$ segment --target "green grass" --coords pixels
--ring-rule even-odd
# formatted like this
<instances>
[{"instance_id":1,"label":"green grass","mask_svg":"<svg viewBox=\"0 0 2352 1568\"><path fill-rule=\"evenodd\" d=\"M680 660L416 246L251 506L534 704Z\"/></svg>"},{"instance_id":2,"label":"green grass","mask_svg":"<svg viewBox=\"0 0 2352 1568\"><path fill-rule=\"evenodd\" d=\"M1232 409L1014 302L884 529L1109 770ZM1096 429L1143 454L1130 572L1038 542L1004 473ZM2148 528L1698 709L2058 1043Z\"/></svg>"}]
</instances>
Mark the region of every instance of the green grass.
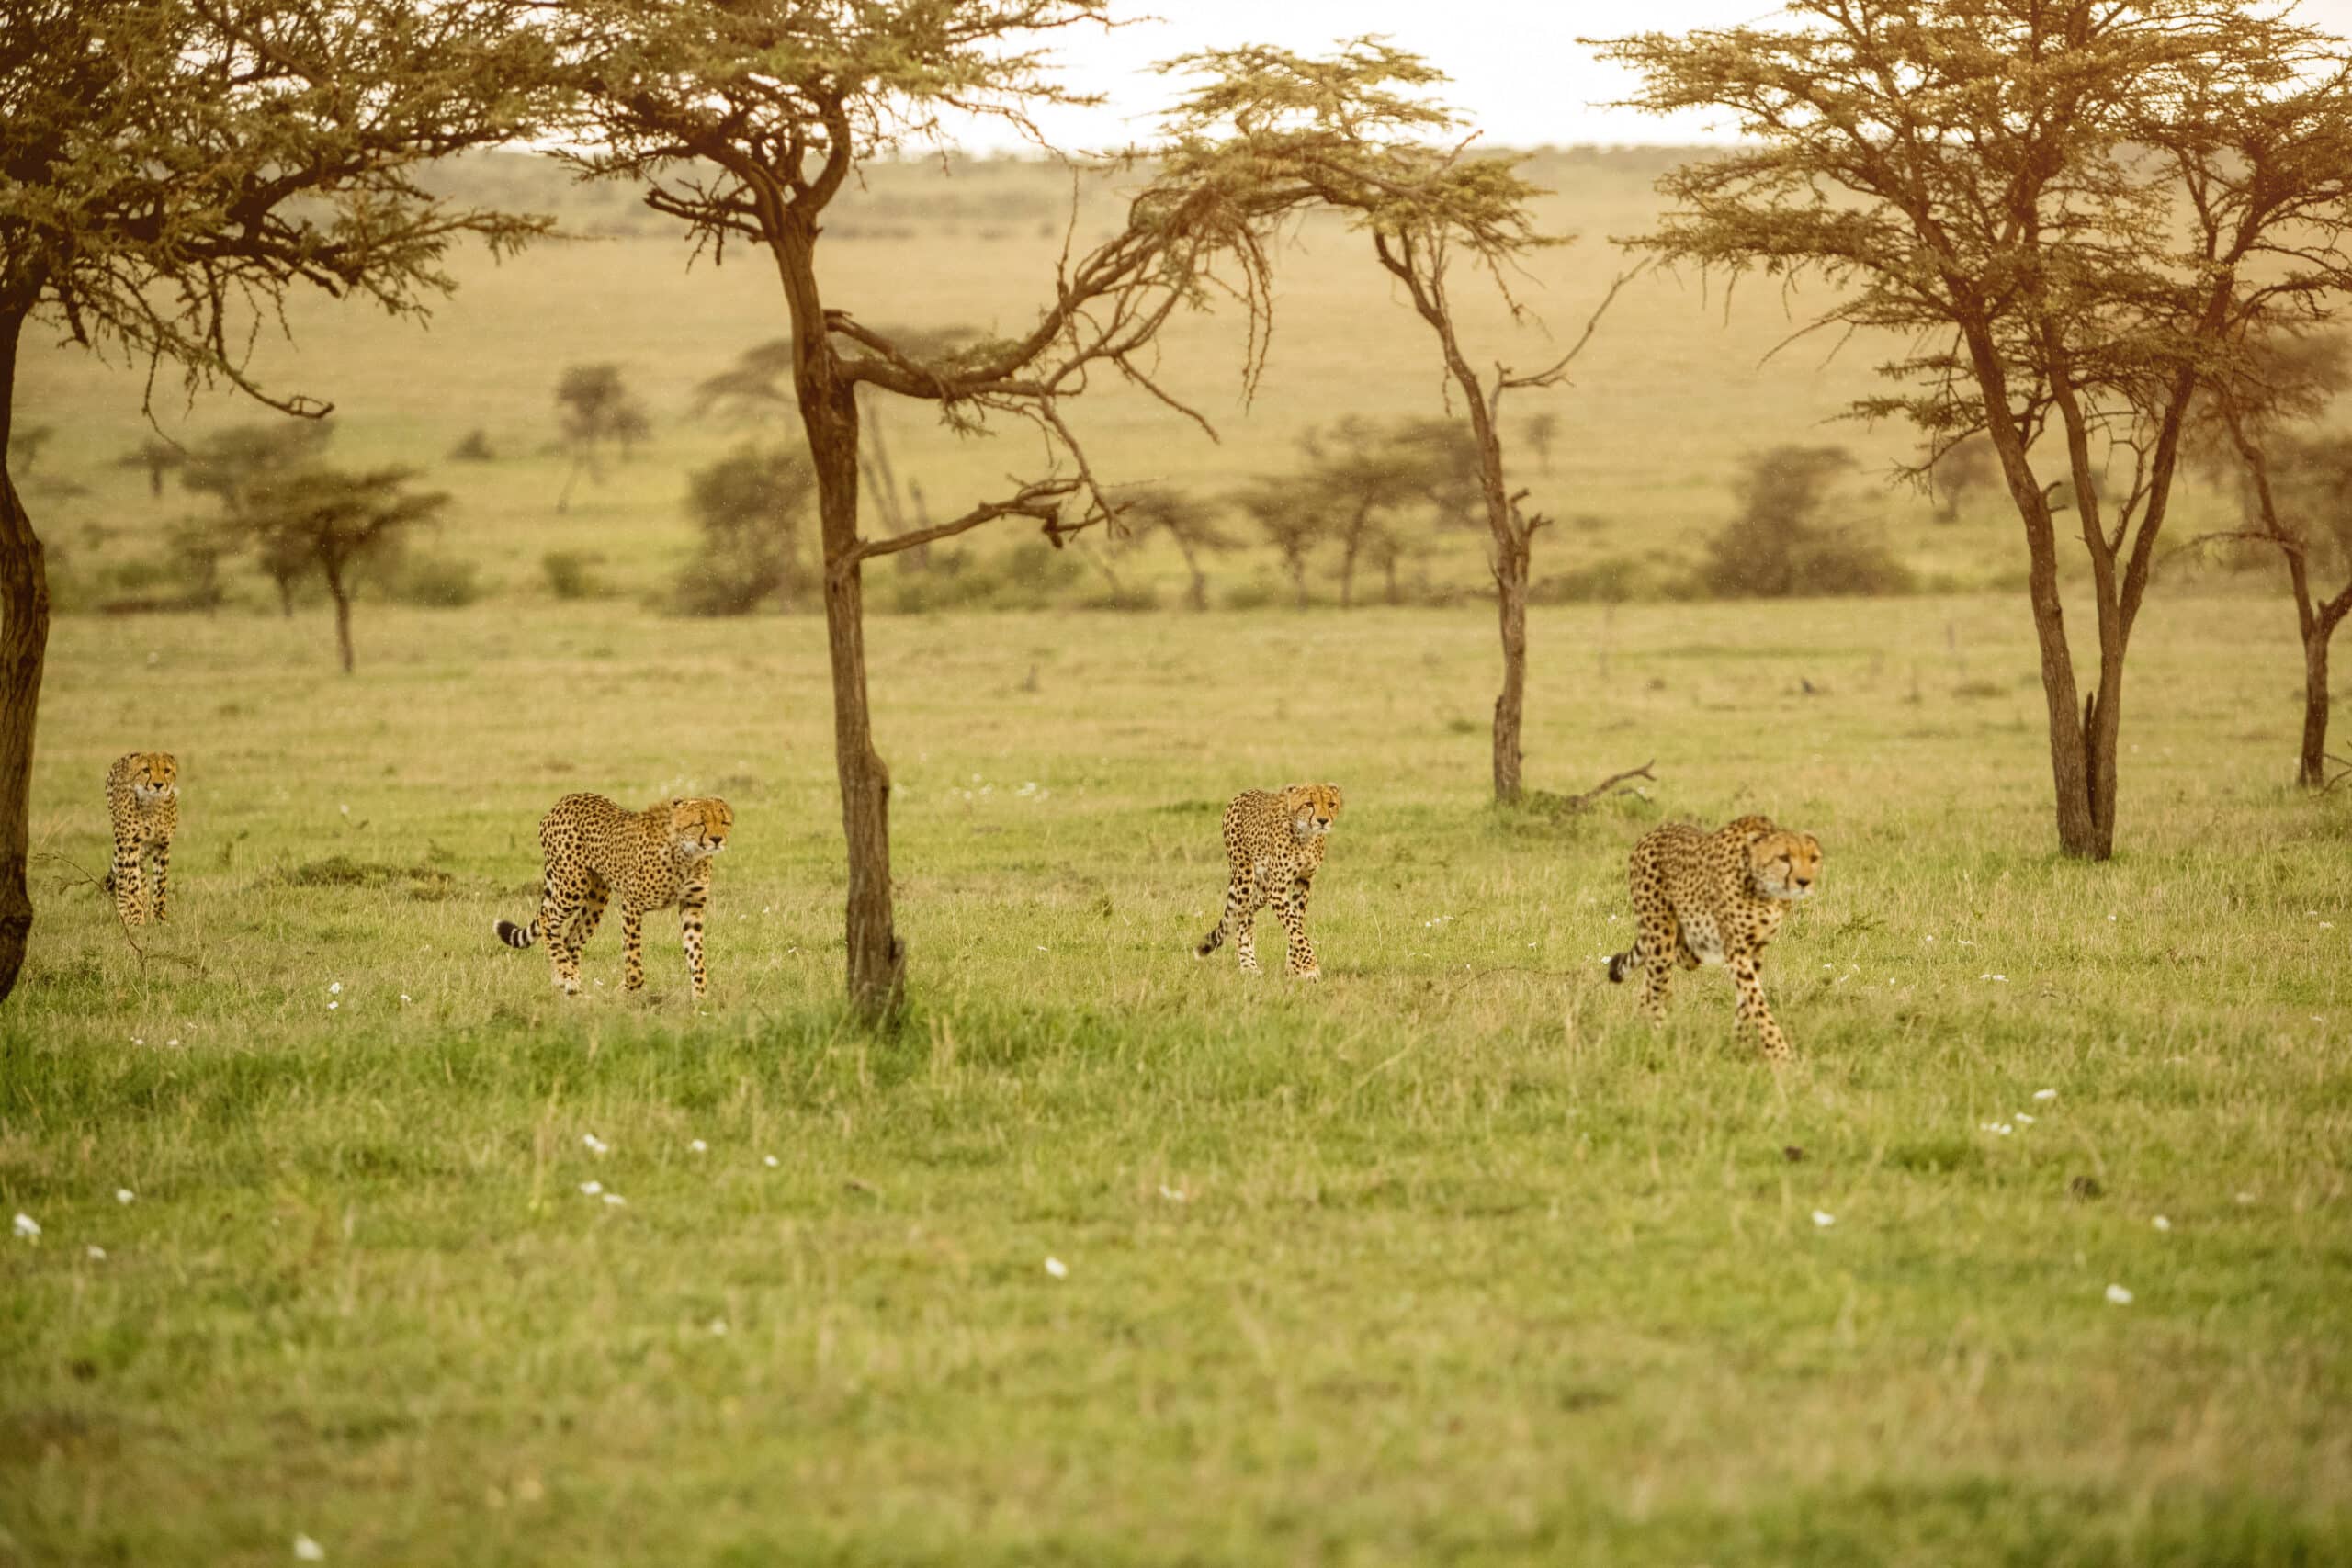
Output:
<instances>
[{"instance_id":1,"label":"green grass","mask_svg":"<svg viewBox=\"0 0 2352 1568\"><path fill-rule=\"evenodd\" d=\"M948 617L879 621L870 639L915 1005L898 1034L868 1038L840 1020L841 854L820 628L809 620L671 623L617 605L360 613L357 677L337 677L323 616L60 622L35 784L40 923L22 988L0 1014L0 1208L39 1220L38 1241L0 1237L0 1562L280 1563L301 1531L335 1563L906 1562L2313 1563L2352 1556L2352 1296L2346 803L2289 791L2301 680L2290 629L2270 604L2159 598L2133 652L2119 859L2086 867L2053 858L2041 703L2023 606L1996 598L1536 614L1529 780L1564 793L1655 755L1658 784L1574 822L1495 812L1483 801L1493 628L1474 613ZM1724 976L1681 976L1669 1031L1653 1036L1597 962L1623 933L1623 854L1649 822L1751 809L1820 833L1826 881L1770 953L1766 982L1801 1059L1776 1075L1734 1046ZM648 923L649 989L625 998L610 921L570 1003L488 927L529 908L539 812L582 787L632 800L714 790L739 813L711 910L712 995L695 1007L669 919ZM1234 789L1307 776L1348 791L1313 916L1327 981L1310 988L1189 958L1223 882L1216 811ZM175 920L131 947L72 866L100 867L105 762L131 746L175 749L186 785Z\"/></svg>"}]
</instances>

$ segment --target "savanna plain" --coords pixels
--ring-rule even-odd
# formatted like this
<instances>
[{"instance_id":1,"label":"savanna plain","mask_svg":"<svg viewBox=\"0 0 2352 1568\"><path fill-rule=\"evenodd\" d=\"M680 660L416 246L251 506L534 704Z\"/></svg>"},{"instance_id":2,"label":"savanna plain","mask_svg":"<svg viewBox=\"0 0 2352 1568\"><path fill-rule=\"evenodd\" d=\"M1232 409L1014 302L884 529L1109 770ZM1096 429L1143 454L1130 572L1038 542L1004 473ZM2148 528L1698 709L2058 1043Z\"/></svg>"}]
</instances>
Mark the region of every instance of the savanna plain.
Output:
<instances>
[{"instance_id":1,"label":"savanna plain","mask_svg":"<svg viewBox=\"0 0 2352 1568\"><path fill-rule=\"evenodd\" d=\"M433 475L457 495L439 548L479 565L486 592L466 608L359 605L357 673L342 676L318 605L284 619L251 582L214 615L61 615L52 638L36 784L40 921L22 986L0 1017L0 1204L39 1228L0 1238L0 1562L275 1563L302 1537L334 1563L1459 1562L2315 1564L2352 1560L2352 977L2346 796L2290 789L2301 672L2284 603L2233 580L2163 578L2134 644L2117 859L2076 865L2053 855L2042 700L2013 542L1991 511L1938 528L1900 491L1854 501L1944 592L1887 600L1540 605L1532 614L1528 774L1556 795L1645 761L1655 776L1582 812L1488 804L1487 723L1498 663L1489 611L1453 605L876 615L867 628L911 998L897 1029L863 1031L840 1010L842 862L822 625L812 615L683 619L628 593L559 603L529 563L585 540L618 588L649 588L692 552L681 473L743 437L679 419L558 518L548 389L571 358L639 364L658 417L775 320L746 273L682 275L676 246L628 235L470 269L434 333L303 321L281 377L358 392L337 417L343 456L426 462L483 423L510 459ZM1541 486L1565 519L1538 551L1690 551L1745 446L1814 434L1867 364L1757 366L1787 322L1654 280L1602 335ZM1767 953L1764 980L1798 1058L1774 1072L1736 1038L1722 972L1678 974L1669 1029L1653 1033L1600 960L1629 942L1624 852L1655 822L1754 810L1820 835L1825 874ZM729 798L737 829L714 876L707 998L690 999L673 915L648 919L646 990L625 996L614 920L587 950L581 998L490 934L534 901L538 814L572 790ZM1111 399L1095 457L1139 471L1248 472L1359 394L1383 414L1439 407L1416 344L1376 283L1342 284L1338 234L1302 238L1303 300L1253 407L1216 409L1225 446ZM1347 792L1312 908L1319 986L1192 957L1224 886L1218 813L1234 790L1298 778ZM107 462L141 435L139 381L66 355L33 367L55 423L49 513L86 605L183 505ZM125 932L102 895L107 761L142 747L175 750L185 786L169 923ZM984 245L929 225L933 275L878 241L840 247L918 325L985 314ZM1021 461L900 421L890 430L944 499ZM1563 220L1600 232L1642 203L1643 179L1563 168ZM986 274L1019 299L1058 244L1023 223ZM1563 252L1555 328L1608 257ZM1232 367L1201 342L1170 350L1210 386ZM1427 568L1475 584L1475 540Z\"/></svg>"}]
</instances>

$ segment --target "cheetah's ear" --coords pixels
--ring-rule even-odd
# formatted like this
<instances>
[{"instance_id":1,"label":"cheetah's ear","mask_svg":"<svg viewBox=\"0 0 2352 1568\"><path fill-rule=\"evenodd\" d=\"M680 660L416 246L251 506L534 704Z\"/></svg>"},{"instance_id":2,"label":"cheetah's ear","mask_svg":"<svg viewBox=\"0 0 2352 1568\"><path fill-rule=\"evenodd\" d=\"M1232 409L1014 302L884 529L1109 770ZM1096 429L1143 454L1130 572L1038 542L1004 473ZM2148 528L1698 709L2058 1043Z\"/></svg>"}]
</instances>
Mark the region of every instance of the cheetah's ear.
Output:
<instances>
[{"instance_id":1,"label":"cheetah's ear","mask_svg":"<svg viewBox=\"0 0 2352 1568\"><path fill-rule=\"evenodd\" d=\"M1335 812L1344 807L1344 800L1342 791L1337 784L1326 784L1325 787L1329 792L1332 807Z\"/></svg>"},{"instance_id":2,"label":"cheetah's ear","mask_svg":"<svg viewBox=\"0 0 2352 1568\"><path fill-rule=\"evenodd\" d=\"M1822 853L1822 847L1817 837L1808 831L1801 836L1803 842L1816 858Z\"/></svg>"}]
</instances>

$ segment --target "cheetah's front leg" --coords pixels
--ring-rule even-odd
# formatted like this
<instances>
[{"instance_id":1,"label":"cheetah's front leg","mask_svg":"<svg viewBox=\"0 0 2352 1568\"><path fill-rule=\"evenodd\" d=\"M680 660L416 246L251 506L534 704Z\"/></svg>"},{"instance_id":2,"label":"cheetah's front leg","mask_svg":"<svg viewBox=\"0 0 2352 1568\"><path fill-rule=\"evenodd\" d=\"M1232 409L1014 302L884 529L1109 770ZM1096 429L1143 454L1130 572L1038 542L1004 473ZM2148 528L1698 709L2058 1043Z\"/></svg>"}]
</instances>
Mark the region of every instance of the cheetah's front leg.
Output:
<instances>
[{"instance_id":1,"label":"cheetah's front leg","mask_svg":"<svg viewBox=\"0 0 2352 1568\"><path fill-rule=\"evenodd\" d=\"M1753 957L1736 957L1729 962L1739 997L1735 1021L1753 1024L1766 1059L1774 1062L1786 1061L1792 1055L1791 1045L1770 1010L1762 987L1757 962Z\"/></svg>"},{"instance_id":2,"label":"cheetah's front leg","mask_svg":"<svg viewBox=\"0 0 2352 1568\"><path fill-rule=\"evenodd\" d=\"M119 920L128 927L144 924L146 915L142 886L143 849L137 841L118 840L116 846L110 878Z\"/></svg>"},{"instance_id":3,"label":"cheetah's front leg","mask_svg":"<svg viewBox=\"0 0 2352 1568\"><path fill-rule=\"evenodd\" d=\"M707 885L695 884L687 886L682 893L680 900L682 941L691 972L693 996L697 1001L705 996L707 981L703 946L704 914Z\"/></svg>"}]
</instances>

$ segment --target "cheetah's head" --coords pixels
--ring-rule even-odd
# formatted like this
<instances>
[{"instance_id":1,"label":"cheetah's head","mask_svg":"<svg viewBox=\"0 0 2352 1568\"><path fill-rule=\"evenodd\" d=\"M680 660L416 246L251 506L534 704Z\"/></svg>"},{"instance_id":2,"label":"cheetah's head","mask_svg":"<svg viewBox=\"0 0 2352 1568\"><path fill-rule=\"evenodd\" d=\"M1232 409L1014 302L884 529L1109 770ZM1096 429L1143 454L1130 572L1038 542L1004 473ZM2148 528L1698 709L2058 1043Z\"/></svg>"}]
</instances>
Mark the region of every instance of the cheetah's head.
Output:
<instances>
[{"instance_id":1,"label":"cheetah's head","mask_svg":"<svg viewBox=\"0 0 2352 1568\"><path fill-rule=\"evenodd\" d=\"M1749 882L1754 892L1762 898L1794 901L1810 897L1820 872L1821 847L1815 836L1766 826L1750 832L1746 840Z\"/></svg>"},{"instance_id":2,"label":"cheetah's head","mask_svg":"<svg viewBox=\"0 0 2352 1568\"><path fill-rule=\"evenodd\" d=\"M724 800L714 797L673 798L671 809L671 833L673 845L682 858L699 861L720 854L732 823L732 811Z\"/></svg>"},{"instance_id":3,"label":"cheetah's head","mask_svg":"<svg viewBox=\"0 0 2352 1568\"><path fill-rule=\"evenodd\" d=\"M1334 784L1299 784L1285 786L1283 795L1285 812L1295 833L1301 838L1318 837L1328 834L1343 803L1341 790Z\"/></svg>"},{"instance_id":4,"label":"cheetah's head","mask_svg":"<svg viewBox=\"0 0 2352 1568\"><path fill-rule=\"evenodd\" d=\"M151 805L174 798L176 794L177 763L174 755L159 751L134 754L130 770L130 788L134 799L142 805Z\"/></svg>"}]
</instances>

